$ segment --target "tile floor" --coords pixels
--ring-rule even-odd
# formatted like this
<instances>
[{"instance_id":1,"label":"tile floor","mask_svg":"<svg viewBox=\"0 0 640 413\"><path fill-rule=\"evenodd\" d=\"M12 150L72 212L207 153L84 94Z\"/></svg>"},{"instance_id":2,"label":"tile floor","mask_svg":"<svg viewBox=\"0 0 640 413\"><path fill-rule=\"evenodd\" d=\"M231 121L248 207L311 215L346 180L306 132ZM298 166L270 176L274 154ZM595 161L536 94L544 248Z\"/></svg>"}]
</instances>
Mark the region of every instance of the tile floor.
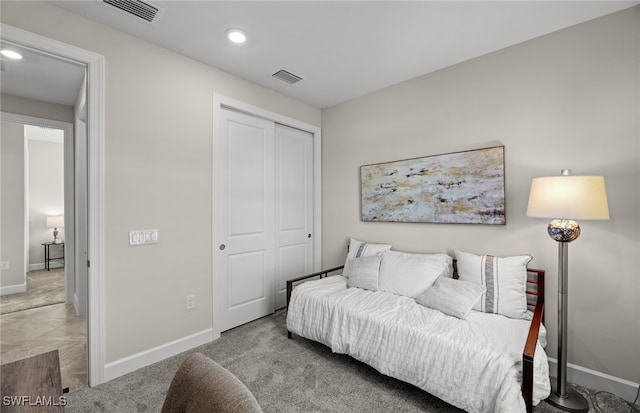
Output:
<instances>
[{"instance_id":1,"label":"tile floor","mask_svg":"<svg viewBox=\"0 0 640 413\"><path fill-rule=\"evenodd\" d=\"M59 353L63 388L69 387L71 391L87 386L87 362L86 317L76 315L73 305L69 304L57 304L48 306L0 315L0 365L57 349Z\"/></svg>"}]
</instances>

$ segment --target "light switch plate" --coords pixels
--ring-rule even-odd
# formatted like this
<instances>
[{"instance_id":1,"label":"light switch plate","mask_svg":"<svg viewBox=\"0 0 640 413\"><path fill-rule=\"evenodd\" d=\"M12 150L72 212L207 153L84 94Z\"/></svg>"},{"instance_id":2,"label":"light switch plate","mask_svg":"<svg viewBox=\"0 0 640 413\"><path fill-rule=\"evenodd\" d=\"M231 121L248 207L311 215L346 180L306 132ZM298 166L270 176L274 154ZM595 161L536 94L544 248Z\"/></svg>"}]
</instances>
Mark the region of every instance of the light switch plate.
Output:
<instances>
[{"instance_id":1,"label":"light switch plate","mask_svg":"<svg viewBox=\"0 0 640 413\"><path fill-rule=\"evenodd\" d=\"M135 246L153 244L159 244L159 229L152 229L150 230L135 230L129 231L129 246Z\"/></svg>"}]
</instances>

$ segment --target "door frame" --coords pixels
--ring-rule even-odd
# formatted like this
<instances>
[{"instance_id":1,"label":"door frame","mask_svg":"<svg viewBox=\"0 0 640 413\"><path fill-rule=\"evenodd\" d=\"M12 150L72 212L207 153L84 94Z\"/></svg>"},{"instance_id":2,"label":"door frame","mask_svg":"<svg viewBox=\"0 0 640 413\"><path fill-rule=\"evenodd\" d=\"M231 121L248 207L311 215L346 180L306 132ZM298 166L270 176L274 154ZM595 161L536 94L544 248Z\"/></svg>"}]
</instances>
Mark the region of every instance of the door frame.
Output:
<instances>
[{"instance_id":1,"label":"door frame","mask_svg":"<svg viewBox=\"0 0 640 413\"><path fill-rule=\"evenodd\" d=\"M88 283L88 310L87 321L88 375L89 387L104 383L105 358L104 313L104 268L105 264L104 255L104 197L104 139L105 107L105 59L102 55L0 22L0 30L4 41L11 42L59 57L68 59L87 65L87 137L88 151L87 155L88 165L87 177L88 215L88 258L89 262Z\"/></svg>"},{"instance_id":2,"label":"door frame","mask_svg":"<svg viewBox=\"0 0 640 413\"><path fill-rule=\"evenodd\" d=\"M215 140L220 132L221 110L226 109L265 119L280 124L308 132L313 135L313 209L314 221L313 228L314 240L313 263L314 271L319 271L321 267L322 249L322 201L321 197L322 189L321 146L321 128L247 103L218 94L214 94L212 141L211 140L212 166L211 174L212 178L211 205L212 212L211 241L212 251L211 255L212 277L212 286L213 336L214 340L220 337L221 316L217 310L217 306L221 299L221 292L217 291L217 286L220 282L215 270L215 254L213 250L216 246L215 231L216 213L214 201L215 182L214 147Z\"/></svg>"}]
</instances>

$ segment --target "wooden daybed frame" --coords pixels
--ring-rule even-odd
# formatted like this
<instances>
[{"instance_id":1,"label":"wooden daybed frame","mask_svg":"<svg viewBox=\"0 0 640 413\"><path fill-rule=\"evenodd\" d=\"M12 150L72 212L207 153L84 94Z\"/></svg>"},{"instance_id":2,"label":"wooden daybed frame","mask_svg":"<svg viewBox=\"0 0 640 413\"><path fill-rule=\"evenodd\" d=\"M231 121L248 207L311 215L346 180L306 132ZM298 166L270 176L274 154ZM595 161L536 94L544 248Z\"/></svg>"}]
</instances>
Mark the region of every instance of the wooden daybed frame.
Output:
<instances>
[{"instance_id":1,"label":"wooden daybed frame","mask_svg":"<svg viewBox=\"0 0 640 413\"><path fill-rule=\"evenodd\" d=\"M533 311L533 316L527 338L522 355L522 395L526 405L527 413L533 413L533 389L534 357L540 326L543 322L544 308L544 281L545 271L537 269L527 269L527 299L529 309ZM287 305L288 308L294 284L316 277L323 278L344 268L344 265L309 274L286 281ZM454 259L454 271L453 278L458 278L456 262ZM288 338L292 339L292 333L288 331Z\"/></svg>"}]
</instances>

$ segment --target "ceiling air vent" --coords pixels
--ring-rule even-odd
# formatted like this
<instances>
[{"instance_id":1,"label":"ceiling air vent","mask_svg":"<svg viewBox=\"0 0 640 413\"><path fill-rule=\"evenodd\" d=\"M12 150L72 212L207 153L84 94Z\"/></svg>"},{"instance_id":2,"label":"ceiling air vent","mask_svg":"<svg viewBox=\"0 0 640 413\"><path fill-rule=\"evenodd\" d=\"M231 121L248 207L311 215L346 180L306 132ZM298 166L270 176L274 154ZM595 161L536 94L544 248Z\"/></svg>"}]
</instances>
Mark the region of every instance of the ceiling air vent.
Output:
<instances>
[{"instance_id":1,"label":"ceiling air vent","mask_svg":"<svg viewBox=\"0 0 640 413\"><path fill-rule=\"evenodd\" d=\"M285 83L292 85L302 80L302 78L298 76L283 69L282 69L272 75L272 77Z\"/></svg>"},{"instance_id":2,"label":"ceiling air vent","mask_svg":"<svg viewBox=\"0 0 640 413\"><path fill-rule=\"evenodd\" d=\"M159 7L147 2L140 0L100 0L104 3L115 7L138 18L142 19L150 23L156 24L163 10Z\"/></svg>"}]
</instances>

